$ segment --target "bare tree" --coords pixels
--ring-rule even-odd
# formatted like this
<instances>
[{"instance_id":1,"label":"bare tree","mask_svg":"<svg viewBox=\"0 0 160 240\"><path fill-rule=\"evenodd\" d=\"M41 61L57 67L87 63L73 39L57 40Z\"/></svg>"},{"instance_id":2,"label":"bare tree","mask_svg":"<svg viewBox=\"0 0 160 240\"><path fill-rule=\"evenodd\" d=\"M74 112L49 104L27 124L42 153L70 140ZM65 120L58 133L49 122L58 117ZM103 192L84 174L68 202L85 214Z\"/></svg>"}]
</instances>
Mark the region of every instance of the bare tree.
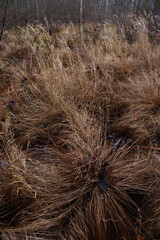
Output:
<instances>
[{"instance_id":1,"label":"bare tree","mask_svg":"<svg viewBox=\"0 0 160 240\"><path fill-rule=\"evenodd\" d=\"M28 0L27 3L28 10L30 10L31 6L30 5L30 0Z\"/></svg>"},{"instance_id":2,"label":"bare tree","mask_svg":"<svg viewBox=\"0 0 160 240\"><path fill-rule=\"evenodd\" d=\"M5 1L5 6L3 18L2 23L2 28L0 34L0 41L1 41L4 29L5 24L5 20L7 11L8 4L8 0Z\"/></svg>"},{"instance_id":3,"label":"bare tree","mask_svg":"<svg viewBox=\"0 0 160 240\"><path fill-rule=\"evenodd\" d=\"M17 10L18 6L17 0L14 0L15 7Z\"/></svg>"},{"instance_id":4,"label":"bare tree","mask_svg":"<svg viewBox=\"0 0 160 240\"><path fill-rule=\"evenodd\" d=\"M108 0L105 0L105 6L107 12L108 6Z\"/></svg>"},{"instance_id":5,"label":"bare tree","mask_svg":"<svg viewBox=\"0 0 160 240\"><path fill-rule=\"evenodd\" d=\"M81 31L83 31L83 0L80 0L80 19Z\"/></svg>"},{"instance_id":6,"label":"bare tree","mask_svg":"<svg viewBox=\"0 0 160 240\"><path fill-rule=\"evenodd\" d=\"M36 0L36 6L37 12L37 16L38 20L40 15L39 14L39 5L38 0Z\"/></svg>"}]
</instances>

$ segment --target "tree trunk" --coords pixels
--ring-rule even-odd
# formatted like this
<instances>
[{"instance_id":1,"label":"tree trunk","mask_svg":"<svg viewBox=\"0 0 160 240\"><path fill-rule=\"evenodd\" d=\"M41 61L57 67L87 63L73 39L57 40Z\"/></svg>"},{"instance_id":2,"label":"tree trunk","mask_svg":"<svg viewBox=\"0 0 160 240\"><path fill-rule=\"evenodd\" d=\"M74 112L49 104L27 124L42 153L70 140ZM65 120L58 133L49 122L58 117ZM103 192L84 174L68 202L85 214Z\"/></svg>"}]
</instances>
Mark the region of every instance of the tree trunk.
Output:
<instances>
[{"instance_id":1,"label":"tree trunk","mask_svg":"<svg viewBox=\"0 0 160 240\"><path fill-rule=\"evenodd\" d=\"M4 29L6 16L8 4L8 0L6 0L5 3L4 15L3 18L2 23L2 27L0 35L0 41L1 41Z\"/></svg>"},{"instance_id":2,"label":"tree trunk","mask_svg":"<svg viewBox=\"0 0 160 240\"><path fill-rule=\"evenodd\" d=\"M38 21L39 19L39 7L38 0L36 0L36 4L37 14Z\"/></svg>"},{"instance_id":3,"label":"tree trunk","mask_svg":"<svg viewBox=\"0 0 160 240\"><path fill-rule=\"evenodd\" d=\"M80 0L80 21L81 31L83 31L83 0Z\"/></svg>"}]
</instances>

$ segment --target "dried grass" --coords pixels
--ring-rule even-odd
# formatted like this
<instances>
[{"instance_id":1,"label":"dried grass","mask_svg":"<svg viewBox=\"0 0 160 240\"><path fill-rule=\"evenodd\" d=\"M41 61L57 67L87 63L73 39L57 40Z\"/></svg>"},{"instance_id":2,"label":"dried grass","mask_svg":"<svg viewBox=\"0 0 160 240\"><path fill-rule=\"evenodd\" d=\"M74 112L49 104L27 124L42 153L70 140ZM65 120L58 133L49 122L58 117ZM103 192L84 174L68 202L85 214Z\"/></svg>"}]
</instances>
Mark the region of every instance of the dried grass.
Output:
<instances>
[{"instance_id":1,"label":"dried grass","mask_svg":"<svg viewBox=\"0 0 160 240\"><path fill-rule=\"evenodd\" d=\"M131 44L127 41L122 29L119 34L114 25L95 26L88 24L84 26L84 33L80 32L78 26L71 25L53 26L49 32L42 26L33 27L29 26L17 32L7 32L4 47L0 50L8 67L0 70L1 83L0 110L0 170L1 174L0 199L0 225L1 239L6 240L30 239L43 240L49 239L70 240L113 239L118 240L123 239L154 239L159 237L159 220L160 216L159 203L160 196L159 189L159 95L159 60L160 44L149 42L146 23L142 20L138 20L135 24L137 39ZM8 78L8 84L5 83L5 74Z\"/></svg>"}]
</instances>

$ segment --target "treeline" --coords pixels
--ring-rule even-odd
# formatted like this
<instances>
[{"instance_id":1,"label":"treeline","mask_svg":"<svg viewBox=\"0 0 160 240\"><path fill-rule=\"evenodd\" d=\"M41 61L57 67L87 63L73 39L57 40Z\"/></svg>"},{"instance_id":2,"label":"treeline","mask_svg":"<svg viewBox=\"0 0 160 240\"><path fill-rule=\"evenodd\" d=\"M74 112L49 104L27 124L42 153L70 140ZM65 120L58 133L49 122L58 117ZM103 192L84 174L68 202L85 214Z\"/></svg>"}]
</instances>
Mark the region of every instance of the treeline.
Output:
<instances>
[{"instance_id":1,"label":"treeline","mask_svg":"<svg viewBox=\"0 0 160 240\"><path fill-rule=\"evenodd\" d=\"M82 21L85 22L91 21L94 22L103 22L107 17L112 19L115 15L124 21L128 14L156 15L160 13L160 0L53 0L10 0L8 6L6 26L7 28L18 25L24 25L31 22L36 21L44 21L45 18L50 22L59 22L66 23L71 21L74 23L80 23L80 7L82 3ZM0 16L2 19L5 4L5 0L0 0Z\"/></svg>"}]
</instances>

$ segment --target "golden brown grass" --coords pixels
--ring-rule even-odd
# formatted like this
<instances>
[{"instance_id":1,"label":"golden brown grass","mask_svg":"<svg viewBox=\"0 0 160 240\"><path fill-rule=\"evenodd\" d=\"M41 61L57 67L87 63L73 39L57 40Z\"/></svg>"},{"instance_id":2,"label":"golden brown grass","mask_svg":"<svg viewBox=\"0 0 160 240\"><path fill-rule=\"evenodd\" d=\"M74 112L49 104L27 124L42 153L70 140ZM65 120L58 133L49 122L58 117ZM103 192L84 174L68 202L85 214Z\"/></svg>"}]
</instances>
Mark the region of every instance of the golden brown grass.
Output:
<instances>
[{"instance_id":1,"label":"golden brown grass","mask_svg":"<svg viewBox=\"0 0 160 240\"><path fill-rule=\"evenodd\" d=\"M6 33L0 49L3 58L0 62L0 174L1 179L0 194L0 238L4 240L32 239L37 240L55 239L62 240L115 240L123 240L158 239L160 234L159 228L160 220L159 200L160 196L160 164L159 160L160 114L159 109L160 99L160 45L149 39L148 29L144 20L140 19L135 23L136 37L135 42L129 43L126 39L123 28L119 32L113 24L108 24L101 26L96 26L89 24L84 25L83 33L79 31L79 27L74 25L55 25L49 30L42 26L28 26L24 29Z\"/></svg>"}]
</instances>

